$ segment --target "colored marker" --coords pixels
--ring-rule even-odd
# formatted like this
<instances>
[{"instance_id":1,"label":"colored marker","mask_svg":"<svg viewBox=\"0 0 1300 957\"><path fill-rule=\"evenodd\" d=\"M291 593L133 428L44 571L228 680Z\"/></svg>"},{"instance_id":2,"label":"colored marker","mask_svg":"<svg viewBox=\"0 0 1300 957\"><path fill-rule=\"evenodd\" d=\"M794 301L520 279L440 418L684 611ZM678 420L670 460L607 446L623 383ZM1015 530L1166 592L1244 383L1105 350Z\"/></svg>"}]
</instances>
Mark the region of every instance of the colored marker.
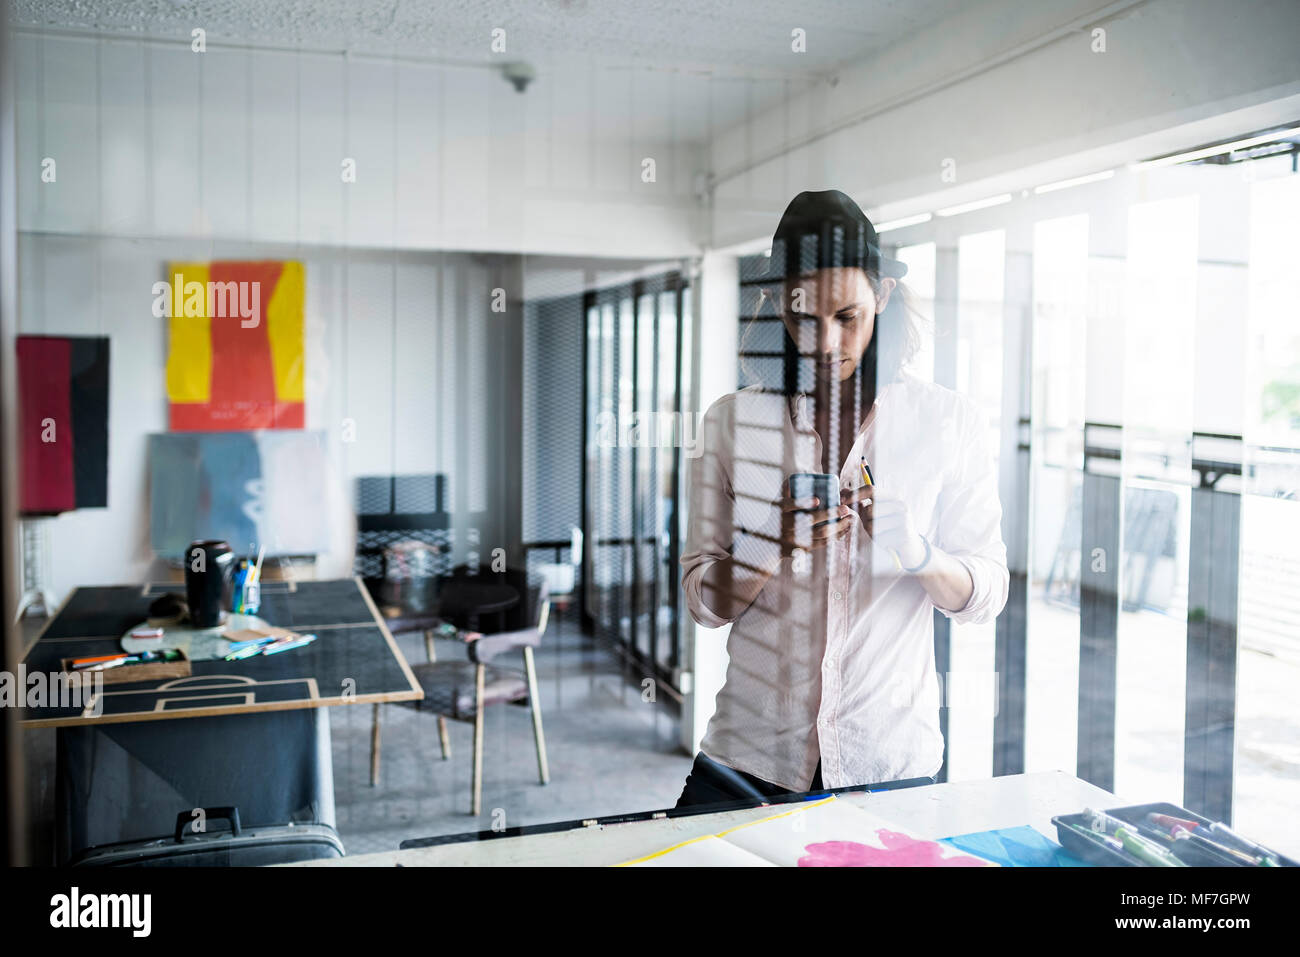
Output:
<instances>
[{"instance_id":1,"label":"colored marker","mask_svg":"<svg viewBox=\"0 0 1300 957\"><path fill-rule=\"evenodd\" d=\"M1183 867L1188 866L1170 852L1125 827L1121 827L1116 830L1115 835L1122 843L1126 851L1144 862L1154 866Z\"/></svg>"},{"instance_id":2,"label":"colored marker","mask_svg":"<svg viewBox=\"0 0 1300 957\"><path fill-rule=\"evenodd\" d=\"M1128 826L1125 822L1115 818L1103 811L1087 808L1083 813L1086 818L1091 829L1100 833L1112 835L1119 829Z\"/></svg>"},{"instance_id":3,"label":"colored marker","mask_svg":"<svg viewBox=\"0 0 1300 957\"><path fill-rule=\"evenodd\" d=\"M1073 823L1062 821L1061 823L1068 829L1096 846L1103 847L1116 852L1123 852L1124 848L1121 842L1117 839Z\"/></svg>"},{"instance_id":4,"label":"colored marker","mask_svg":"<svg viewBox=\"0 0 1300 957\"><path fill-rule=\"evenodd\" d=\"M262 649L260 654L267 655L271 655L303 646L309 644L314 641L316 636L312 635L308 635L298 638L290 639L272 644Z\"/></svg>"},{"instance_id":5,"label":"colored marker","mask_svg":"<svg viewBox=\"0 0 1300 957\"><path fill-rule=\"evenodd\" d=\"M1257 862L1260 866L1280 866L1275 852L1242 837L1221 822L1216 822L1201 830L1202 835L1218 844L1235 844L1243 850L1259 858Z\"/></svg>"},{"instance_id":6,"label":"colored marker","mask_svg":"<svg viewBox=\"0 0 1300 957\"><path fill-rule=\"evenodd\" d=\"M281 639L274 636L264 636L258 638L233 642L230 645L228 651L233 653L239 651L252 647L258 647Z\"/></svg>"},{"instance_id":7,"label":"colored marker","mask_svg":"<svg viewBox=\"0 0 1300 957\"><path fill-rule=\"evenodd\" d=\"M1159 813L1151 812L1146 815L1147 820L1156 826L1167 831L1172 832L1175 827L1181 827L1190 832L1201 826L1199 822Z\"/></svg>"},{"instance_id":8,"label":"colored marker","mask_svg":"<svg viewBox=\"0 0 1300 957\"><path fill-rule=\"evenodd\" d=\"M178 652L169 649L165 651L149 651L134 655L125 655L84 667L84 670L99 671L119 666L157 661L171 661L178 657Z\"/></svg>"},{"instance_id":9,"label":"colored marker","mask_svg":"<svg viewBox=\"0 0 1300 957\"><path fill-rule=\"evenodd\" d=\"M72 662L74 669L83 669L104 662L127 658L126 653L119 653L111 655L76 659Z\"/></svg>"},{"instance_id":10,"label":"colored marker","mask_svg":"<svg viewBox=\"0 0 1300 957\"><path fill-rule=\"evenodd\" d=\"M244 584L249 574L250 567L246 559L240 561L234 573L232 583L232 611L238 614L244 613L244 604L243 600Z\"/></svg>"},{"instance_id":11,"label":"colored marker","mask_svg":"<svg viewBox=\"0 0 1300 957\"><path fill-rule=\"evenodd\" d=\"M1187 866L1168 851L1150 839L1137 833L1135 827L1102 811L1091 809L1085 809L1084 814L1093 830L1099 833L1115 837L1120 840L1126 850L1141 860L1161 866Z\"/></svg>"},{"instance_id":12,"label":"colored marker","mask_svg":"<svg viewBox=\"0 0 1300 957\"><path fill-rule=\"evenodd\" d=\"M261 651L260 654L265 655L273 655L310 644L310 641L300 641L298 642L290 642L269 647Z\"/></svg>"},{"instance_id":13,"label":"colored marker","mask_svg":"<svg viewBox=\"0 0 1300 957\"><path fill-rule=\"evenodd\" d=\"M1260 866L1262 862L1253 856L1246 853L1208 839L1185 828L1178 826L1173 829L1174 852L1177 853L1180 844L1198 848L1220 859L1226 858L1230 861L1243 866Z\"/></svg>"}]
</instances>

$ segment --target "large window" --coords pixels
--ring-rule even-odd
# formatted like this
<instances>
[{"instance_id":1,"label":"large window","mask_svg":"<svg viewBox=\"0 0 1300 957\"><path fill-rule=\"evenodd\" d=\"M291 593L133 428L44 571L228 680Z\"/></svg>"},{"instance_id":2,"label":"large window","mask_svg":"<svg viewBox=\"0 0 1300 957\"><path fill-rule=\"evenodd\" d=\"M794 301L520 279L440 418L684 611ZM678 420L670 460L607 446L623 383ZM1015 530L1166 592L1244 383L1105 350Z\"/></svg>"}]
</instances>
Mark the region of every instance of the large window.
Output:
<instances>
[{"instance_id":1,"label":"large window","mask_svg":"<svg viewBox=\"0 0 1300 957\"><path fill-rule=\"evenodd\" d=\"M1193 379L1197 293L1197 200L1193 195L1136 204L1130 209L1128 227L1128 282L1124 328L1124 399L1122 559L1117 654L1115 791L1139 802L1181 792L1183 784L1183 744L1187 658L1187 550L1190 532L1190 438L1193 426Z\"/></svg>"},{"instance_id":2,"label":"large window","mask_svg":"<svg viewBox=\"0 0 1300 957\"><path fill-rule=\"evenodd\" d=\"M1112 789L1126 801L1171 800L1233 822L1282 848L1300 849L1300 835L1288 811L1300 798L1300 568L1300 314L1300 233L1300 183L1293 154L1251 160L1234 154L1231 160L1131 167L1019 194L1000 204L897 226L886 239L909 269L905 284L922 319L923 346L908 371L974 398L986 416L997 461L1014 603L996 624L952 624L936 618L936 655L944 690L948 780L1061 768ZM781 325L766 316L745 331L741 372L779 361Z\"/></svg>"},{"instance_id":3,"label":"large window","mask_svg":"<svg viewBox=\"0 0 1300 957\"><path fill-rule=\"evenodd\" d=\"M958 243L958 296L956 354L956 390L977 400L990 429L989 444L997 456L1002 401L1005 234L1001 229L962 236ZM948 780L985 778L993 773L993 720L997 704L995 653L996 624L953 623L950 633L949 672L946 678L945 697L948 708Z\"/></svg>"},{"instance_id":4,"label":"large window","mask_svg":"<svg viewBox=\"0 0 1300 957\"><path fill-rule=\"evenodd\" d=\"M1295 227L1300 220L1300 177L1290 172L1288 158L1253 164L1256 180L1248 184L1249 266L1246 293L1245 455L1240 554L1240 617L1233 806L1235 824L1262 842L1297 850L1300 839L1291 823L1300 800L1300 714L1296 690L1300 685L1300 496L1300 276L1296 266L1300 253Z\"/></svg>"},{"instance_id":5,"label":"large window","mask_svg":"<svg viewBox=\"0 0 1300 957\"><path fill-rule=\"evenodd\" d=\"M1081 469L1085 385L1083 375L1085 299L1088 267L1088 215L1081 214L1040 221L1034 225L1032 244L1032 412L1030 500L1026 503L1030 527L1026 643L1025 771L1076 768L1077 759L1079 655L1079 602Z\"/></svg>"},{"instance_id":6,"label":"large window","mask_svg":"<svg viewBox=\"0 0 1300 957\"><path fill-rule=\"evenodd\" d=\"M690 368L680 344L689 342L685 325L683 283L678 273L669 273L590 293L587 298L587 456L585 522L585 611L596 634L620 648L642 678L653 677L671 692L676 692L681 656L682 617L679 596L680 513L676 506L683 468L682 444L687 434L682 422L683 391L688 387Z\"/></svg>"},{"instance_id":7,"label":"large window","mask_svg":"<svg viewBox=\"0 0 1300 957\"><path fill-rule=\"evenodd\" d=\"M1300 697L1300 552L1300 360L1299 181L1290 155L1256 160L1123 169L1073 188L1021 195L996 208L904 227L888 237L910 269L906 282L927 323L924 348L909 371L976 398L994 430L1003 490L1027 489L1004 500L1004 534L1024 536L1024 556L1011 572L1024 575L1023 613L989 626L954 625L936 644L947 679L948 778L960 779L1020 768L998 765L996 754L1023 754L1022 769L1080 772L1128 800L1171 800L1225 818L1283 848L1300 848L1300 835L1286 811L1300 799ZM1025 692L1021 727L989 720L995 706L964 680L995 668L1002 693ZM1028 269L1008 268L1012 231L1029 256ZM1113 577L1100 587L1087 576L1102 567ZM1118 547L1098 556L1098 536Z\"/></svg>"},{"instance_id":8,"label":"large window","mask_svg":"<svg viewBox=\"0 0 1300 957\"><path fill-rule=\"evenodd\" d=\"M904 281L907 290L911 295L911 304L923 317L933 317L936 292L936 243L930 242L897 249L897 258L908 265L908 271ZM907 371L926 381L934 381L935 369L934 330L932 324L924 324L922 328L922 347L909 365Z\"/></svg>"}]
</instances>

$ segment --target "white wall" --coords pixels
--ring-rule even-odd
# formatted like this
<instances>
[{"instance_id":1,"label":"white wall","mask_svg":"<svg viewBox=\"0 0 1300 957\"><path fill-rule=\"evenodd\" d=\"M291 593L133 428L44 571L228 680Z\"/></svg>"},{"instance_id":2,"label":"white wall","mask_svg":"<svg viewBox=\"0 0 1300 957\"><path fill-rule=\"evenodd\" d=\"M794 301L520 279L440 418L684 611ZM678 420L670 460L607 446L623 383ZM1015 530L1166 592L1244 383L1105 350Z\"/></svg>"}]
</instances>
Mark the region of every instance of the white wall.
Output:
<instances>
[{"instance_id":1,"label":"white wall","mask_svg":"<svg viewBox=\"0 0 1300 957\"><path fill-rule=\"evenodd\" d=\"M151 316L152 284L164 276L168 259L243 258L300 258L306 262L306 427L328 432L339 508L327 518L335 547L320 560L319 575L350 574L352 479L363 474L445 472L459 522L476 521L485 544L507 539L505 491L500 482L500 428L512 397L500 384L506 329L491 323L488 299L494 283L490 259L466 254L346 252L263 245L28 234L20 237L20 333L111 336L108 508L78 510L55 518L50 529L55 593L62 597L74 586L145 580L150 576L147 435L168 430L165 387L166 321ZM355 420L355 442L343 442L343 419Z\"/></svg>"},{"instance_id":2,"label":"white wall","mask_svg":"<svg viewBox=\"0 0 1300 957\"><path fill-rule=\"evenodd\" d=\"M474 521L486 547L518 537L507 515L519 509L504 462L518 461L503 427L518 410L518 384L509 385L520 346L486 306L503 260L481 255L496 252L583 256L666 258L692 253L698 222L692 193L699 150L676 136L669 118L640 111L630 74L595 76L589 63L558 64L521 96L490 70L365 58L220 48L196 55L187 46L23 32L16 41L18 220L20 232L19 333L98 334L111 336L109 507L63 515L52 522L53 591L62 596L74 585L140 580L149 576L146 435L168 428L164 379L166 329L150 312L151 290L170 259L297 258L307 262L307 428L328 430L342 503L331 522L336 543L319 571L333 575L350 569L350 482L358 474L448 472L459 525ZM656 183L641 182L642 156L657 159ZM346 156L356 160L356 183L343 184L340 164ZM342 419L356 420L356 442L339 441ZM56 160L57 181L42 182L42 159Z\"/></svg>"}]
</instances>

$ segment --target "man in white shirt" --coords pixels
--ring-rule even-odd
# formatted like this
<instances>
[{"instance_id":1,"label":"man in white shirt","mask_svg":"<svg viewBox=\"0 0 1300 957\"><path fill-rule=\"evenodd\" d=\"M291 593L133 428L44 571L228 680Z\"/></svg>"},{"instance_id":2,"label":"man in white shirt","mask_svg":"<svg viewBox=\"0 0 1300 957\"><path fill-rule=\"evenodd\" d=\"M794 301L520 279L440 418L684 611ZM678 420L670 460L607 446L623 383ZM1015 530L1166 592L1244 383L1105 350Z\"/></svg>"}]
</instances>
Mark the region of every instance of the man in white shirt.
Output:
<instances>
[{"instance_id":1,"label":"man in white shirt","mask_svg":"<svg viewBox=\"0 0 1300 957\"><path fill-rule=\"evenodd\" d=\"M839 191L799 194L786 210L773 240L771 297L790 337L781 382L756 385L718 400L703 417L700 455L692 464L688 538L682 557L683 587L692 618L708 628L731 623L727 677L678 806L933 776L942 763L938 684L934 662L932 608L957 621L989 622L1005 606L1008 581L997 480L985 423L971 399L901 372L919 342L898 284L907 266L882 255L875 229L854 202ZM788 481L796 473L828 474L838 500L820 501Z\"/></svg>"}]
</instances>

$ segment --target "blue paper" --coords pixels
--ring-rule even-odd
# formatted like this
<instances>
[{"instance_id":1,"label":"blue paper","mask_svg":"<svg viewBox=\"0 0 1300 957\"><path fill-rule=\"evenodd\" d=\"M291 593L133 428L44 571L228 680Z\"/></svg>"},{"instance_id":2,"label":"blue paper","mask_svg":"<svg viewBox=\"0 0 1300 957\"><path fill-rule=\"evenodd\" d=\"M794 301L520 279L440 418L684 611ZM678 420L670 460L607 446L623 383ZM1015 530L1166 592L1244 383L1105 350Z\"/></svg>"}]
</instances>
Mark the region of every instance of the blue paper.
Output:
<instances>
[{"instance_id":1,"label":"blue paper","mask_svg":"<svg viewBox=\"0 0 1300 957\"><path fill-rule=\"evenodd\" d=\"M1007 867L1087 867L1091 865L1068 854L1062 847L1045 837L1032 827L1026 825L1017 827L978 832L947 838L940 842Z\"/></svg>"}]
</instances>

